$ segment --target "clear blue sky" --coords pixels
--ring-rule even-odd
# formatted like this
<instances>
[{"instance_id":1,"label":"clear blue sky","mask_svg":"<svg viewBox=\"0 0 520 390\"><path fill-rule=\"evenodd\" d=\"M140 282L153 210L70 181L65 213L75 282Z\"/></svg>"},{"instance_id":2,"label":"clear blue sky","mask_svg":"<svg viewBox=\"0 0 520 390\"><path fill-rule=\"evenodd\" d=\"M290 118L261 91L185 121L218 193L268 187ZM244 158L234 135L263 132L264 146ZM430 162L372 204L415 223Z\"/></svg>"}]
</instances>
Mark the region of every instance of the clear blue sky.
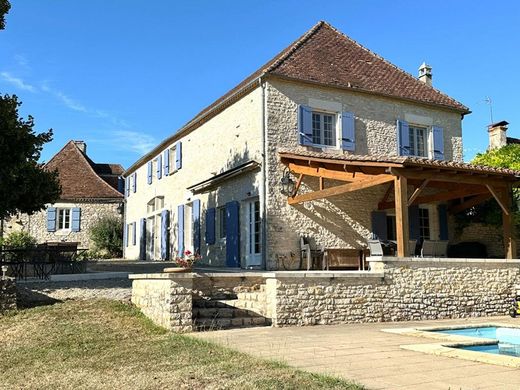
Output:
<instances>
[{"instance_id":1,"label":"clear blue sky","mask_svg":"<svg viewBox=\"0 0 520 390\"><path fill-rule=\"evenodd\" d=\"M494 121L505 120L510 122L510 135L520 137L520 2L516 1L302 1L203 1L85 0L81 1L35 0L11 0L12 8L7 17L7 28L0 32L0 92L18 95L23 102L21 113L35 116L37 130L55 129L55 140L44 148L43 159L47 160L70 139L86 140L91 158L98 162L121 162L126 168L161 140L173 133L204 107L223 94L322 19L408 72L416 76L418 67L424 60L433 66L433 85L466 105L473 111L463 122L465 159L470 160L477 151L485 150L487 143L486 125L490 122L489 107L483 100L488 96L492 98Z\"/></svg>"}]
</instances>

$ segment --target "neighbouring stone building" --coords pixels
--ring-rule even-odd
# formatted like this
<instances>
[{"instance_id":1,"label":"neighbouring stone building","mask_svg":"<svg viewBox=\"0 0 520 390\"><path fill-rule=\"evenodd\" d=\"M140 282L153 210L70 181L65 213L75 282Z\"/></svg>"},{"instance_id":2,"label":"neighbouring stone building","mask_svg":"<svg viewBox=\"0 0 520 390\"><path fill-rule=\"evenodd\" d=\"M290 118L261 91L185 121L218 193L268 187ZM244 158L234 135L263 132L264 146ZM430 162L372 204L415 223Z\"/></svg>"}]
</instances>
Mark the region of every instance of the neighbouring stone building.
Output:
<instances>
[{"instance_id":1,"label":"neighbouring stone building","mask_svg":"<svg viewBox=\"0 0 520 390\"><path fill-rule=\"evenodd\" d=\"M338 31L325 22L320 22L292 44L132 165L125 173L125 259L169 259L187 249L201 254L206 265L274 270L298 268L300 259L300 238L306 236L315 247L363 249L371 236L398 242L398 255L410 255L405 245L410 237L417 240L456 240L451 214L485 198L494 197L503 205L506 256L516 255L511 235L508 192L518 173L511 170L476 167L462 162L462 119L470 110L432 86L431 67L423 63L417 79ZM284 184L293 185L288 192Z\"/></svg>"},{"instance_id":2,"label":"neighbouring stone building","mask_svg":"<svg viewBox=\"0 0 520 390\"><path fill-rule=\"evenodd\" d=\"M25 214L16 216L7 221L4 234L17 230L22 230L26 231L37 239L38 243L55 242L76 242L80 248L90 248L89 228L101 217L109 215L122 216L123 210L123 198L124 182L122 175L124 170L122 166L118 164L95 163L87 155L85 142L79 141L69 141L63 148L46 163L45 169L58 171L62 192L61 196L58 202L46 205L46 209L29 216Z\"/></svg>"}]
</instances>

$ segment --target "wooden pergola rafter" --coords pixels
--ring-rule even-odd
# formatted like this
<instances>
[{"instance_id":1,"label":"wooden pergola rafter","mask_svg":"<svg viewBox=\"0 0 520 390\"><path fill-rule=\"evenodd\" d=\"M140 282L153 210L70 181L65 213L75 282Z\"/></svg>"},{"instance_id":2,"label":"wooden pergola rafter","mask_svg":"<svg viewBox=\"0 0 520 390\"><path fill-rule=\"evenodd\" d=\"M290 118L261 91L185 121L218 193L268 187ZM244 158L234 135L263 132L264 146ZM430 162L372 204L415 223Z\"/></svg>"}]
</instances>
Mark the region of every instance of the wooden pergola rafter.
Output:
<instances>
[{"instance_id":1,"label":"wooden pergola rafter","mask_svg":"<svg viewBox=\"0 0 520 390\"><path fill-rule=\"evenodd\" d=\"M452 205L448 210L452 214L458 213L492 198L496 200L503 212L503 227L506 258L513 258L516 254L511 213L512 189L519 181L519 176L511 171L471 166L471 164L438 162L400 157L390 157L383 161L362 156L336 156L326 157L311 152L299 154L280 152L281 161L297 179L294 194L287 199L290 205L327 198L380 185L388 185L385 193L378 205L379 210L394 208L396 213L397 247L399 257L409 256L408 249L409 230L408 221L408 207L412 205L461 200L459 204ZM313 191L301 193L300 188L305 177L313 177L319 180L319 188ZM436 193L425 193L426 189L437 189ZM414 186L413 192L408 193L408 186ZM392 193L394 199L390 200Z\"/></svg>"}]
</instances>

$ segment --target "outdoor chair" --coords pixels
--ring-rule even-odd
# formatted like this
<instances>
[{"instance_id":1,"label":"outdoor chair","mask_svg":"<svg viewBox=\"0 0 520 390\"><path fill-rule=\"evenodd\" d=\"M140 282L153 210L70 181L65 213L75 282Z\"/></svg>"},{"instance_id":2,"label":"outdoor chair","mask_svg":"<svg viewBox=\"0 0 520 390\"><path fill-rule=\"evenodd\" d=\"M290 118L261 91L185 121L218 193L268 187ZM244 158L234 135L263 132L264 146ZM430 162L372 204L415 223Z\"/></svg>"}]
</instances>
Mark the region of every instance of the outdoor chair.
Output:
<instances>
[{"instance_id":1,"label":"outdoor chair","mask_svg":"<svg viewBox=\"0 0 520 390\"><path fill-rule=\"evenodd\" d=\"M307 271L313 268L318 268L320 264L323 260L324 252L323 248L319 249L312 249L310 244L308 238L301 236L300 239L300 246L301 254L300 256L301 266L304 259L306 260L307 266Z\"/></svg>"},{"instance_id":2,"label":"outdoor chair","mask_svg":"<svg viewBox=\"0 0 520 390\"><path fill-rule=\"evenodd\" d=\"M383 249L380 241L378 240L368 240L368 247L370 251L370 257L372 258L376 257L381 258L383 257Z\"/></svg>"},{"instance_id":3,"label":"outdoor chair","mask_svg":"<svg viewBox=\"0 0 520 390\"><path fill-rule=\"evenodd\" d=\"M421 251L421 257L447 257L448 240L424 240Z\"/></svg>"},{"instance_id":4,"label":"outdoor chair","mask_svg":"<svg viewBox=\"0 0 520 390\"><path fill-rule=\"evenodd\" d=\"M419 240L409 240L409 253L411 257L415 257L416 255L417 241Z\"/></svg>"}]
</instances>

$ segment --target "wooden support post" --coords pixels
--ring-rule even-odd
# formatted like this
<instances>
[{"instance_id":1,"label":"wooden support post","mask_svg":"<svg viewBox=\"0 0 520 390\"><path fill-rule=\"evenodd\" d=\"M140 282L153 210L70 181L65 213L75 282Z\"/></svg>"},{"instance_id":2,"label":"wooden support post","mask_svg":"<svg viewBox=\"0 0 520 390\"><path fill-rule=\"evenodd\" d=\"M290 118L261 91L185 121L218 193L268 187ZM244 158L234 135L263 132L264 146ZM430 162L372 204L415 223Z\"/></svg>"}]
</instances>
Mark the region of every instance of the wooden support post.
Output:
<instances>
[{"instance_id":1,"label":"wooden support post","mask_svg":"<svg viewBox=\"0 0 520 390\"><path fill-rule=\"evenodd\" d=\"M321 177L319 179L320 190L324 190L325 188L324 183L324 179L325 178Z\"/></svg>"},{"instance_id":2,"label":"wooden support post","mask_svg":"<svg viewBox=\"0 0 520 390\"><path fill-rule=\"evenodd\" d=\"M511 186L508 186L507 190L504 197L502 199L505 206L507 210L503 210L502 216L503 220L503 237L505 249L505 259L512 259L516 258L516 246L514 230L514 225L511 211L512 201L512 191Z\"/></svg>"},{"instance_id":3,"label":"wooden support post","mask_svg":"<svg viewBox=\"0 0 520 390\"><path fill-rule=\"evenodd\" d=\"M396 221L397 239L397 253L398 257L409 257L409 230L408 207L407 182L407 178L400 176L394 178L395 202Z\"/></svg>"}]
</instances>

